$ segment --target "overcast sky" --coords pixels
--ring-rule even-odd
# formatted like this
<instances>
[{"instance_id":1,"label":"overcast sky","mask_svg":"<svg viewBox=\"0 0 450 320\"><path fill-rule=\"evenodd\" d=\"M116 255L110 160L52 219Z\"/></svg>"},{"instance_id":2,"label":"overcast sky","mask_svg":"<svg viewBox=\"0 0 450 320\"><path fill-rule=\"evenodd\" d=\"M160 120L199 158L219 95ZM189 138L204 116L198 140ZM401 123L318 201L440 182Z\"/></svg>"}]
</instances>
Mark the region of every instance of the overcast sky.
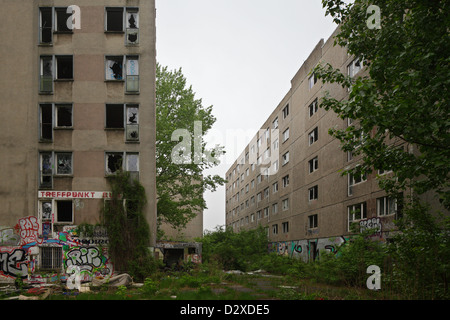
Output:
<instances>
[{"instance_id":1,"label":"overcast sky","mask_svg":"<svg viewBox=\"0 0 450 320\"><path fill-rule=\"evenodd\" d=\"M329 16L325 17L325 13L320 0L156 0L157 16L156 20L157 34L157 61L170 69L182 69L188 83L192 86L197 98L201 98L204 106L213 106L213 113L217 120L208 138L226 147L227 156L222 158L222 163L206 173L224 176L233 161L241 154L251 137L236 137L238 132L251 132L255 134L289 90L291 80L321 38L327 40L337 26ZM225 223L225 187L220 187L215 193L205 193L208 209L204 211L204 230L212 230Z\"/></svg>"}]
</instances>

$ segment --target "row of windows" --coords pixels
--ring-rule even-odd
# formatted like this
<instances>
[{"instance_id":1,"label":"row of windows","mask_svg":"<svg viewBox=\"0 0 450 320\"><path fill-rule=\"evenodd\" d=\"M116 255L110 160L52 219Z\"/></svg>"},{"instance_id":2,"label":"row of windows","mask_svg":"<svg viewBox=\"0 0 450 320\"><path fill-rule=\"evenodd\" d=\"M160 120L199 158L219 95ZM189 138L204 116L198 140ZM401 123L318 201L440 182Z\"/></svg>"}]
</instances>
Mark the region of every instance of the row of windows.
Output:
<instances>
[{"instance_id":1,"label":"row of windows","mask_svg":"<svg viewBox=\"0 0 450 320\"><path fill-rule=\"evenodd\" d=\"M49 45L53 44L53 33L72 33L74 26L73 22L77 23L77 18L80 19L80 15L76 15L73 13L72 8L64 7L41 7L39 10L39 43L42 45ZM114 32L125 33L125 43L128 45L137 45L139 42L139 12L138 8L130 7L105 7L105 32ZM76 16L74 21L72 14Z\"/></svg>"},{"instance_id":2,"label":"row of windows","mask_svg":"<svg viewBox=\"0 0 450 320\"><path fill-rule=\"evenodd\" d=\"M378 198L377 197L376 204L377 217L389 216L396 215L397 219L401 214L401 208L397 203L396 199L387 196ZM367 219L367 206L365 202L347 206L348 222L347 230L351 232L352 225L362 220ZM251 222L255 222L255 215L257 220L263 219L263 213L265 218L269 216L269 207L267 207L262 210L257 211L256 214L252 214L232 223L233 226L239 225L242 226ZM308 216L308 229L314 229L319 227L318 214L313 214ZM272 224L272 234L278 234L278 224ZM272 205L272 213L277 213L278 209L277 210L278 203ZM283 228L283 233L288 232L289 229Z\"/></svg>"},{"instance_id":3,"label":"row of windows","mask_svg":"<svg viewBox=\"0 0 450 320\"><path fill-rule=\"evenodd\" d=\"M73 152L68 152L44 151L39 153L39 174L40 172L39 187L42 189L49 189L53 188L53 178L59 176L69 176L73 175L73 169L74 165L73 160ZM129 172L132 174L132 178L137 179L139 178L139 153L119 152L105 152L105 174L110 175L115 173L119 170L124 170Z\"/></svg>"},{"instance_id":4,"label":"row of windows","mask_svg":"<svg viewBox=\"0 0 450 320\"><path fill-rule=\"evenodd\" d=\"M49 142L53 141L54 131L56 129L69 129L73 128L73 104L55 103L41 103L39 106L39 140L42 142ZM135 142L139 141L139 105L135 104L105 104L105 129L125 129L125 139L129 142Z\"/></svg>"},{"instance_id":5,"label":"row of windows","mask_svg":"<svg viewBox=\"0 0 450 320\"><path fill-rule=\"evenodd\" d=\"M72 81L74 73L73 55L46 55L40 57L40 73L39 92L42 94L51 94L54 90L54 81ZM124 56L105 56L104 68L105 72L105 81L110 81L125 82L125 93L139 93L139 57L134 55L126 55Z\"/></svg>"}]
</instances>

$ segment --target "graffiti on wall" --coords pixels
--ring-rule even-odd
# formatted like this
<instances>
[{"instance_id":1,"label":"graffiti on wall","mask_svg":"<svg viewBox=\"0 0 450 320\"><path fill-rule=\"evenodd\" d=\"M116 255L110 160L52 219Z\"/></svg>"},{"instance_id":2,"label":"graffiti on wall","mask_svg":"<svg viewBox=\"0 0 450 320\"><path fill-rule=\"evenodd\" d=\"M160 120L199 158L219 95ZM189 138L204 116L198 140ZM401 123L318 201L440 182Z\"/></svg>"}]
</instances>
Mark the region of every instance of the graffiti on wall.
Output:
<instances>
[{"instance_id":1,"label":"graffiti on wall","mask_svg":"<svg viewBox=\"0 0 450 320\"><path fill-rule=\"evenodd\" d=\"M7 276L14 277L26 277L28 273L27 268L26 254L24 250L20 249L14 249L11 251L0 251L0 273L1 273Z\"/></svg>"},{"instance_id":2,"label":"graffiti on wall","mask_svg":"<svg viewBox=\"0 0 450 320\"><path fill-rule=\"evenodd\" d=\"M64 251L65 268L66 270L71 267L74 266L78 267L82 276L84 276L83 280L88 281L94 277L103 277L110 276L112 272L112 268L105 253L97 247L91 247L74 247Z\"/></svg>"},{"instance_id":3,"label":"graffiti on wall","mask_svg":"<svg viewBox=\"0 0 450 320\"><path fill-rule=\"evenodd\" d=\"M342 236L340 237L325 238L319 239L301 240L285 241L269 243L269 252L274 252L278 254L301 259L306 262L313 260L318 257L321 251L324 251L337 254L340 246L348 241L348 238Z\"/></svg>"},{"instance_id":4,"label":"graffiti on wall","mask_svg":"<svg viewBox=\"0 0 450 320\"><path fill-rule=\"evenodd\" d=\"M373 230L374 232L373 236L376 236L381 237L382 233L382 225L381 218L377 217L373 217L373 218L364 219L359 222L360 227L360 231L361 233L367 230Z\"/></svg>"},{"instance_id":5,"label":"graffiti on wall","mask_svg":"<svg viewBox=\"0 0 450 320\"><path fill-rule=\"evenodd\" d=\"M21 218L16 226L16 228L20 237L20 247L28 244L37 243L41 244L43 240L38 238L39 230L39 223L36 217L31 216L29 217Z\"/></svg>"},{"instance_id":6,"label":"graffiti on wall","mask_svg":"<svg viewBox=\"0 0 450 320\"><path fill-rule=\"evenodd\" d=\"M92 237L76 234L77 226L67 226L63 228L63 232L59 232L52 235L50 231L46 229L44 224L40 225L39 220L33 216L23 218L19 219L17 224L13 227L0 227L0 277L12 278L21 277L27 277L30 282L39 282L43 281L43 277L35 273L43 262L39 253L41 246L57 246L62 248L62 263L60 269L65 271L70 267L74 267L79 268L82 277L81 281L90 281L95 277L107 277L113 275L113 266L108 257L107 248L107 235L105 230L97 230ZM58 280L58 276L54 277L51 275L52 279Z\"/></svg>"}]
</instances>

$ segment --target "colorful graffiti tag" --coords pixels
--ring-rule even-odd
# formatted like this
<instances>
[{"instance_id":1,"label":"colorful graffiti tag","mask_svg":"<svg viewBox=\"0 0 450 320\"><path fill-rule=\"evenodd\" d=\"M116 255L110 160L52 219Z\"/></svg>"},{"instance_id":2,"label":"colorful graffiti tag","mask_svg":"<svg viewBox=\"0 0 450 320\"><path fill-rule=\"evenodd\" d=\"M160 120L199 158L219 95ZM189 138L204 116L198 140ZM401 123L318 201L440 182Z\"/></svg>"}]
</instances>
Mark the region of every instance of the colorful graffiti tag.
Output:
<instances>
[{"instance_id":1,"label":"colorful graffiti tag","mask_svg":"<svg viewBox=\"0 0 450 320\"><path fill-rule=\"evenodd\" d=\"M341 236L341 237L324 238L320 239L303 240L299 240L276 242L269 243L268 248L269 252L274 252L278 254L301 259L306 262L313 260L318 257L321 251L325 251L333 253L337 253L340 245L345 244L349 238Z\"/></svg>"},{"instance_id":2,"label":"colorful graffiti tag","mask_svg":"<svg viewBox=\"0 0 450 320\"><path fill-rule=\"evenodd\" d=\"M2 227L0 231L0 278L26 278L31 282L39 282L44 281L43 277L37 273L42 265L44 258L39 254L43 247L60 247L62 252L61 261L61 266L57 268L57 273L62 271L63 277L50 275L51 281L67 277L64 273L67 269L76 267L80 271L81 281L91 281L95 277L110 277L113 273L113 265L109 260L106 246L108 242L106 232L102 229L90 237L78 235L76 226L65 226L62 232L56 232L52 234L47 232L44 225L40 226L39 221L36 217L30 216L19 219L17 224L13 227ZM48 236L44 236L45 231Z\"/></svg>"}]
</instances>

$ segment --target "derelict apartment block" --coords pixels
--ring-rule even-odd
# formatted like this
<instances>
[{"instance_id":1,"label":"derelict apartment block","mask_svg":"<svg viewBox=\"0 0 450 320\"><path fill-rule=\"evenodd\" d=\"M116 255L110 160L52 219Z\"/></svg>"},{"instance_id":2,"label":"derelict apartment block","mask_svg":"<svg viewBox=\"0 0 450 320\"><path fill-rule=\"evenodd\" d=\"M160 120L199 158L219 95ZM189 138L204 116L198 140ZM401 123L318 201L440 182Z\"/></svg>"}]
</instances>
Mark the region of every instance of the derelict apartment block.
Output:
<instances>
[{"instance_id":1,"label":"derelict apartment block","mask_svg":"<svg viewBox=\"0 0 450 320\"><path fill-rule=\"evenodd\" d=\"M145 187L148 201L145 214L151 229L153 246L156 240L155 135L155 33L155 2L151 0L100 0L96 1L38 0L1 1L2 46L0 50L3 58L1 69L4 76L0 83L2 122L0 129L0 224L2 228L1 249L10 254L26 245L45 245L72 226L84 223L98 224L102 203L110 196L107 177L119 169L127 170ZM0 270L6 275L10 271Z\"/></svg>"},{"instance_id":2,"label":"derelict apartment block","mask_svg":"<svg viewBox=\"0 0 450 320\"><path fill-rule=\"evenodd\" d=\"M348 54L344 48L332 45L334 40L331 36L327 41L320 41L291 81L291 88L226 174L228 182L226 186L226 225L236 231L253 228L259 225L265 226L269 239L269 249L278 253L301 257L305 260L314 260L321 250L335 251L336 246L348 240L353 223L377 229L379 237L387 238L400 207L379 188L376 175L385 173L378 171L365 177L343 176L339 170L358 165L358 159L340 149L340 142L327 133L330 128L344 128L351 124L351 119L341 119L333 112L320 108L320 100L326 91L335 99L345 99L349 92L337 85L323 84L311 72L319 62L329 63L334 67L353 76L361 76L365 71L361 62Z\"/></svg>"}]
</instances>

